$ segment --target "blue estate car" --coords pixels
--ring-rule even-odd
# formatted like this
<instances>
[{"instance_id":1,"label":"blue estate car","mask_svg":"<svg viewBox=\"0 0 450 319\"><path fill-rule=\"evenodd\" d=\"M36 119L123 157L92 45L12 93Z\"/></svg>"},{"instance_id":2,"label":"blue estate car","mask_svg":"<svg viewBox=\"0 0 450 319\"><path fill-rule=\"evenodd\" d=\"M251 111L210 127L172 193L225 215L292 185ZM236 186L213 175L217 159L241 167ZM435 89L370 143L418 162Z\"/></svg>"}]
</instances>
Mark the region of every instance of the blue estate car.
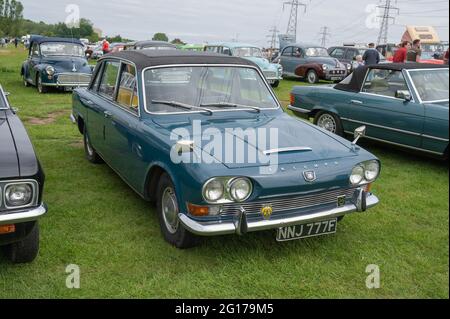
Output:
<instances>
[{"instance_id":1,"label":"blue estate car","mask_svg":"<svg viewBox=\"0 0 450 319\"><path fill-rule=\"evenodd\" d=\"M85 56L84 47L81 41L76 39L60 38L53 38L37 36L33 36L30 41L29 52L28 58L23 64L21 70L21 75L25 86L33 85L37 88L39 93L46 93L50 87L70 89L77 87L87 86L90 81L92 73L92 69Z\"/></svg>"},{"instance_id":2,"label":"blue estate car","mask_svg":"<svg viewBox=\"0 0 450 319\"><path fill-rule=\"evenodd\" d=\"M329 131L342 136L346 133L350 133L357 127L364 124L367 128L367 138L377 141L441 157L448 158L449 130L449 66L416 63L398 64L391 63L365 67L359 67L348 77L343 81L335 86L309 87L294 87L291 93L291 104L289 108L299 116L313 118L315 124Z\"/></svg>"},{"instance_id":3,"label":"blue estate car","mask_svg":"<svg viewBox=\"0 0 450 319\"><path fill-rule=\"evenodd\" d=\"M227 55L231 56L240 57L249 60L258 65L261 69L268 82L270 83L272 87L278 87L280 82L282 79L283 69L280 63L273 63L263 56L262 50L259 47L249 44L231 42L229 43L223 43L209 44L205 46L204 50L207 52L218 53Z\"/></svg>"},{"instance_id":4,"label":"blue estate car","mask_svg":"<svg viewBox=\"0 0 450 319\"><path fill-rule=\"evenodd\" d=\"M216 54L181 51L151 51L141 50L110 54L100 59L88 88L74 90L72 119L84 137L86 158L93 163L105 162L145 200L155 201L161 228L165 240L179 248L192 247L201 236L232 234L242 235L248 232L276 229L278 241L329 234L336 231L337 220L350 213L363 212L378 203L378 199L370 190L380 171L380 164L377 158L356 145L323 129L290 116L284 112L260 69L252 62L244 59ZM356 140L364 134L364 127L355 130Z\"/></svg>"}]
</instances>

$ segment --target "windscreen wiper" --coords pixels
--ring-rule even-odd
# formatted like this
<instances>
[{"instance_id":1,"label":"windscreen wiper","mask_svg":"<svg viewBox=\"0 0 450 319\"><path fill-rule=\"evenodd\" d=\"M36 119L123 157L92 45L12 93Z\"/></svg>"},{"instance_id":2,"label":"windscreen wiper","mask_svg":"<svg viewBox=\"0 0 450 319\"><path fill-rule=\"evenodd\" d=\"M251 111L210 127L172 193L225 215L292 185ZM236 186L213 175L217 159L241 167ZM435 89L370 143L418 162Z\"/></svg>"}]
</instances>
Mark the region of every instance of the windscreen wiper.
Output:
<instances>
[{"instance_id":1,"label":"windscreen wiper","mask_svg":"<svg viewBox=\"0 0 450 319\"><path fill-rule=\"evenodd\" d=\"M151 103L154 104L162 104L180 108L190 110L200 110L204 112L206 112L210 115L214 114L213 113L213 111L207 108L201 107L196 106L187 104L180 102L174 101L154 100L152 100Z\"/></svg>"},{"instance_id":2,"label":"windscreen wiper","mask_svg":"<svg viewBox=\"0 0 450 319\"><path fill-rule=\"evenodd\" d=\"M218 102L220 103L201 104L202 107L219 107L238 108L244 108L253 110L259 113L261 112L261 108L258 107L245 105L241 104L226 102Z\"/></svg>"}]
</instances>

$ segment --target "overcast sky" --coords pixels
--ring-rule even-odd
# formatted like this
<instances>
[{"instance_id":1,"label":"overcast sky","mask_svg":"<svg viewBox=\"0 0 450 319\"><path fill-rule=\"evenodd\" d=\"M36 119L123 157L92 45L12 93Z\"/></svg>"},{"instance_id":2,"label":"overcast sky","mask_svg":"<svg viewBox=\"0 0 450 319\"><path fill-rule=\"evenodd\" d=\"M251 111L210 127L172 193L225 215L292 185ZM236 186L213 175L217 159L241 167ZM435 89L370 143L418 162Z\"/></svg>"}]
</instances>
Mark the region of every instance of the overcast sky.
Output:
<instances>
[{"instance_id":1,"label":"overcast sky","mask_svg":"<svg viewBox=\"0 0 450 319\"><path fill-rule=\"evenodd\" d=\"M21 0L25 7L24 16L28 19L53 23L65 21L67 14L65 10L67 5L74 4L79 6L81 16L90 20L108 36L119 34L125 37L137 40L150 39L155 32L165 32L170 39L179 38L186 42L196 43L235 40L267 46L269 30L275 25L282 33L286 32L290 9L287 5L283 11L283 2L291 0L227 0L221 1L203 0L82 0ZM320 43L320 31L323 26L328 26L331 34L326 45L339 44L346 42L376 42L379 30L373 20L377 14L373 8L381 3L376 0L303 0L307 5L306 12L299 8L298 41ZM447 41L449 37L449 7L448 0L397 0L396 5L400 10L394 25L390 25L389 42L399 42L406 24L419 25L432 25L436 27L441 39Z\"/></svg>"}]
</instances>

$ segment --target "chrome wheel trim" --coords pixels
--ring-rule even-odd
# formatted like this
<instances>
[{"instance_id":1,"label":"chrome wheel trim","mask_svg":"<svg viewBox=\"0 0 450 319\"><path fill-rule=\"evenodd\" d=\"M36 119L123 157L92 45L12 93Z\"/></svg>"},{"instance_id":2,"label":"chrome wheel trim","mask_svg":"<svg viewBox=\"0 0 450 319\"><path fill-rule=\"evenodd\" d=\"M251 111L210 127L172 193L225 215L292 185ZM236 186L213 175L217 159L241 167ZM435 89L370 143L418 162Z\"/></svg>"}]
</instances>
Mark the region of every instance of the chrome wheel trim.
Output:
<instances>
[{"instance_id":1,"label":"chrome wheel trim","mask_svg":"<svg viewBox=\"0 0 450 319\"><path fill-rule=\"evenodd\" d=\"M94 151L90 143L88 135L86 133L86 149L88 153L88 155L92 157L94 155Z\"/></svg>"},{"instance_id":2,"label":"chrome wheel trim","mask_svg":"<svg viewBox=\"0 0 450 319\"><path fill-rule=\"evenodd\" d=\"M177 231L179 226L178 211L178 206L177 201L174 190L170 187L167 187L164 191L162 197L161 203L162 215L166 228L171 234L175 234Z\"/></svg>"},{"instance_id":3,"label":"chrome wheel trim","mask_svg":"<svg viewBox=\"0 0 450 319\"><path fill-rule=\"evenodd\" d=\"M42 81L40 77L41 76L38 76L37 85L39 93L42 93L43 91Z\"/></svg>"},{"instance_id":4,"label":"chrome wheel trim","mask_svg":"<svg viewBox=\"0 0 450 319\"><path fill-rule=\"evenodd\" d=\"M313 72L308 72L308 80L310 83L314 83L316 82L317 78L316 74Z\"/></svg>"},{"instance_id":5,"label":"chrome wheel trim","mask_svg":"<svg viewBox=\"0 0 450 319\"><path fill-rule=\"evenodd\" d=\"M317 122L317 125L322 128L333 133L335 133L337 128L337 125L335 120L333 116L329 114L322 114L319 118Z\"/></svg>"}]
</instances>

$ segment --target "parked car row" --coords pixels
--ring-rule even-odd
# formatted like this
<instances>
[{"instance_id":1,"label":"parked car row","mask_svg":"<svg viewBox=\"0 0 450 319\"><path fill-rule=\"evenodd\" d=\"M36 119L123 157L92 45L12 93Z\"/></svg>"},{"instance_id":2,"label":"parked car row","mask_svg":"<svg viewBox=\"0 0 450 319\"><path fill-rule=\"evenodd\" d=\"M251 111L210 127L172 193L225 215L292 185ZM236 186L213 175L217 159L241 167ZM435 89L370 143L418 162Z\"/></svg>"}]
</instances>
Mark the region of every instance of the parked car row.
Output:
<instances>
[{"instance_id":1,"label":"parked car row","mask_svg":"<svg viewBox=\"0 0 450 319\"><path fill-rule=\"evenodd\" d=\"M163 237L169 243L182 249L197 245L202 237L229 234L244 235L251 231L276 230L276 241L284 241L334 233L342 217L355 212L365 212L380 201L370 190L381 172L381 163L376 157L356 144L363 137L441 156L448 156L448 92L449 74L448 67L417 64L386 64L359 67L347 77L347 66L330 56L324 47L294 43L281 51L278 63L271 63L259 56L258 48L247 44L225 43L207 45L202 52L160 48L157 43L135 43L129 48L102 56L93 71L88 73L77 41L39 37L32 40L29 59L21 67L25 85L34 84L42 94L50 86L73 88L71 119L83 137L85 158L93 164L107 163L142 199L155 203ZM39 239L38 219L48 211L42 200L44 175L23 126L8 102L7 95L0 90L0 245L6 245L11 260L17 262L31 261L37 255ZM289 109L298 115L314 119L314 124L291 117L284 112L271 87L275 86L268 71L280 78L282 74L305 78L313 84L320 78L341 82L337 85L293 87ZM193 123L203 123L214 137L225 136L237 140L242 147L232 152L244 157L240 160L221 156L231 151L225 142L212 147ZM239 135L250 130L265 133L253 139ZM353 141L345 140L345 134L353 134ZM75 81L87 73L90 79ZM274 128L278 129L275 137L268 133Z\"/></svg>"}]
</instances>

